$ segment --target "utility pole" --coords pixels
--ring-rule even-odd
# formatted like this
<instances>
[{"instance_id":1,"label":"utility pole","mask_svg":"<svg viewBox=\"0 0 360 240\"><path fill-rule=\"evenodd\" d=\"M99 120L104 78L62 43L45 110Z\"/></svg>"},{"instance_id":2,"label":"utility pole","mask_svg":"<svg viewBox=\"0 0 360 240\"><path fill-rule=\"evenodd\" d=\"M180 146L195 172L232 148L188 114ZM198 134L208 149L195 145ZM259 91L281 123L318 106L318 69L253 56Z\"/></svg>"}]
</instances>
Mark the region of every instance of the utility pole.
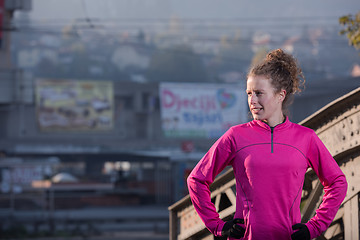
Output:
<instances>
[{"instance_id":1,"label":"utility pole","mask_svg":"<svg viewBox=\"0 0 360 240\"><path fill-rule=\"evenodd\" d=\"M31 9L32 4L32 0L0 0L0 30L1 28L0 35L0 69L6 68L7 69L11 68L10 48L11 42L11 33L14 29L11 23L15 10L23 10L27 11Z\"/></svg>"}]
</instances>

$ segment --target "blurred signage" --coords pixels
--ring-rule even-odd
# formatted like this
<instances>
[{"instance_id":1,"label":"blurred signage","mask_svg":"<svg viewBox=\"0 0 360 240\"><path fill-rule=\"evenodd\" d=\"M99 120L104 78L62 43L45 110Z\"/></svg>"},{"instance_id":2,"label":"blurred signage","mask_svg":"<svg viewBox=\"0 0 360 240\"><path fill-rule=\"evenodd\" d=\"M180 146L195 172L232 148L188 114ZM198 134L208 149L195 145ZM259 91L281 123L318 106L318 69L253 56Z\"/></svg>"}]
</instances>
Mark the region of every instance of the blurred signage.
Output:
<instances>
[{"instance_id":1,"label":"blurred signage","mask_svg":"<svg viewBox=\"0 0 360 240\"><path fill-rule=\"evenodd\" d=\"M181 148L183 152L188 153L193 152L194 148L194 143L191 141L183 141L181 144Z\"/></svg>"},{"instance_id":2,"label":"blurred signage","mask_svg":"<svg viewBox=\"0 0 360 240\"><path fill-rule=\"evenodd\" d=\"M36 91L37 119L40 130L45 131L86 131L109 130L113 128L113 111L114 107L113 98L113 87L112 82L106 81L86 81L64 80L54 80L40 79L36 81Z\"/></svg>"},{"instance_id":3,"label":"blurred signage","mask_svg":"<svg viewBox=\"0 0 360 240\"><path fill-rule=\"evenodd\" d=\"M1 183L0 187L1 191L2 192L6 193L11 191L17 193L22 192L23 187L27 186L31 186L32 181L36 180L40 180L43 179L43 172L41 166L32 167L26 166L22 166L24 167L9 168L5 168L1 169Z\"/></svg>"},{"instance_id":4,"label":"blurred signage","mask_svg":"<svg viewBox=\"0 0 360 240\"><path fill-rule=\"evenodd\" d=\"M216 138L222 135L229 127L246 121L247 117L247 113L245 91L239 85L227 84L210 84L188 83L160 83L161 114L162 128L166 137L182 137L191 138L195 137L206 138Z\"/></svg>"},{"instance_id":5,"label":"blurred signage","mask_svg":"<svg viewBox=\"0 0 360 240\"><path fill-rule=\"evenodd\" d=\"M43 172L41 166L21 166L10 169L2 169L2 182L10 182L13 184L17 184L30 185L33 180L41 180L43 177Z\"/></svg>"}]
</instances>

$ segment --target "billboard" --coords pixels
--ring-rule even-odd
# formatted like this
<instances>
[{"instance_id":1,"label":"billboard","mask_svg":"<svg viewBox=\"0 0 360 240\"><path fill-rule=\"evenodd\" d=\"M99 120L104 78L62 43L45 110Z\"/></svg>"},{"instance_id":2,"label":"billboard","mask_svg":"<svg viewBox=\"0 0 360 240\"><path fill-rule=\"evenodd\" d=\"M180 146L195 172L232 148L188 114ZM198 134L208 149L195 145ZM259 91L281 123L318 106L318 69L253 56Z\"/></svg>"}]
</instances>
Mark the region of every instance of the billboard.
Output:
<instances>
[{"instance_id":1,"label":"billboard","mask_svg":"<svg viewBox=\"0 0 360 240\"><path fill-rule=\"evenodd\" d=\"M114 107L112 82L106 81L87 81L65 80L58 80L38 79L36 82L36 97L37 119L39 127L41 131L87 131L110 130L113 128L113 113Z\"/></svg>"},{"instance_id":2,"label":"billboard","mask_svg":"<svg viewBox=\"0 0 360 240\"><path fill-rule=\"evenodd\" d=\"M216 138L220 136L232 126L247 121L247 110L245 90L240 85L228 84L211 84L189 83L160 83L161 119L163 132L166 137L204 138Z\"/></svg>"}]
</instances>

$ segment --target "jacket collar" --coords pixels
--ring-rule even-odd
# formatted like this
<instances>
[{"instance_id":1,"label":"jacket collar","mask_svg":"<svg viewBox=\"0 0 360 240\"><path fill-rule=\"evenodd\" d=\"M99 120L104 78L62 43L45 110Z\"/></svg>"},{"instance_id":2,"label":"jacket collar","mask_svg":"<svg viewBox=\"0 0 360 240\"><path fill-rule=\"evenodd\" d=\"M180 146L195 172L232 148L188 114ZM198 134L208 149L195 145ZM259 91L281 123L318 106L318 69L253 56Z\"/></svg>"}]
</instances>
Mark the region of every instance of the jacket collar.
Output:
<instances>
[{"instance_id":1,"label":"jacket collar","mask_svg":"<svg viewBox=\"0 0 360 240\"><path fill-rule=\"evenodd\" d=\"M274 127L274 129L279 130L285 129L286 128L290 126L291 124L291 123L288 117L286 115L284 122L279 124ZM271 127L266 123L260 120L253 120L251 123L260 127L268 130L271 131Z\"/></svg>"}]
</instances>

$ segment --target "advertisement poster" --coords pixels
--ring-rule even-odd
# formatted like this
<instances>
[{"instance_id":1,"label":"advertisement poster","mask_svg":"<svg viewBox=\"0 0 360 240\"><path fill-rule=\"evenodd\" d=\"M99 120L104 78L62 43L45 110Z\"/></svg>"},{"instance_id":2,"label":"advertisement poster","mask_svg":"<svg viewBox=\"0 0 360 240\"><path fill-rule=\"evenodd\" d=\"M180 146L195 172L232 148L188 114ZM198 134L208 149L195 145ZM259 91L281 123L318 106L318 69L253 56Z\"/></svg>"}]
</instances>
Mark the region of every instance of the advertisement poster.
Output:
<instances>
[{"instance_id":1,"label":"advertisement poster","mask_svg":"<svg viewBox=\"0 0 360 240\"><path fill-rule=\"evenodd\" d=\"M38 124L41 131L88 131L111 130L113 127L113 112L114 108L113 97L113 89L112 82L106 81L87 81L65 80L54 80L40 79L36 81L36 94L37 116Z\"/></svg>"},{"instance_id":2,"label":"advertisement poster","mask_svg":"<svg viewBox=\"0 0 360 240\"><path fill-rule=\"evenodd\" d=\"M210 84L188 83L161 83L160 87L161 115L162 127L165 137L172 137L201 138L215 138L219 137L232 126L245 122L247 119L247 110L245 90L240 85L226 84Z\"/></svg>"}]
</instances>

